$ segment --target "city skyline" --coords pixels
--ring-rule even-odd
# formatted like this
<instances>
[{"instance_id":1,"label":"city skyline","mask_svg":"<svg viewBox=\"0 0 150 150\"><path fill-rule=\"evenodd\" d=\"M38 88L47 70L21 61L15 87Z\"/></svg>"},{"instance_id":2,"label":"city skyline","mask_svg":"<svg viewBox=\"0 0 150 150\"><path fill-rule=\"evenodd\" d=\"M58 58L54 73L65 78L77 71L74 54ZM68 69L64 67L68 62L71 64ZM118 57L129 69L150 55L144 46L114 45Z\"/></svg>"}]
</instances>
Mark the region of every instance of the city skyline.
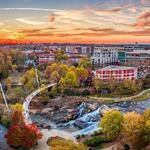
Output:
<instances>
[{"instance_id":1,"label":"city skyline","mask_svg":"<svg viewBox=\"0 0 150 150\"><path fill-rule=\"evenodd\" d=\"M81 0L83 1L75 0L77 1L69 0L57 0L53 1L47 0L1 0L0 11L0 43L17 41L18 42L52 42L83 43L133 43L137 42L142 43L150 43L150 0Z\"/></svg>"}]
</instances>

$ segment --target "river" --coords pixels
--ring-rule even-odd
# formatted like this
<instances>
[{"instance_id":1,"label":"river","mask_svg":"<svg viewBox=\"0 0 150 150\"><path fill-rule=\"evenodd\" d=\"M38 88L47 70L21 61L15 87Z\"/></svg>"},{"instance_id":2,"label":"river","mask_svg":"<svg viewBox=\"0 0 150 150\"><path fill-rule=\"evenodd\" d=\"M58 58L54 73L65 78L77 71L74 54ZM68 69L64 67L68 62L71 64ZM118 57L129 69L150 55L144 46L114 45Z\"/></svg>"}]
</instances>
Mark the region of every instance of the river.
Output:
<instances>
[{"instance_id":1,"label":"river","mask_svg":"<svg viewBox=\"0 0 150 150\"><path fill-rule=\"evenodd\" d=\"M100 128L98 127L101 117L100 113L103 108L103 107L107 107L121 111L123 113L134 111L138 112L139 113L143 113L146 109L150 108L150 99L147 100L138 102L131 101L133 102L128 101L126 102L120 102L107 105L100 105L96 110L89 113L85 113L85 115L83 110L86 109L86 105L82 104L77 108L79 112L79 114L77 118L66 123L62 124L56 124L52 122L48 119L41 117L43 116L37 115L32 115L32 117L33 121L47 124L51 125L53 129L57 129L69 132L70 133L75 136L79 135L83 135L91 134L95 131L99 130ZM78 126L78 127L75 125L76 123ZM80 129L79 127L80 125Z\"/></svg>"}]
</instances>

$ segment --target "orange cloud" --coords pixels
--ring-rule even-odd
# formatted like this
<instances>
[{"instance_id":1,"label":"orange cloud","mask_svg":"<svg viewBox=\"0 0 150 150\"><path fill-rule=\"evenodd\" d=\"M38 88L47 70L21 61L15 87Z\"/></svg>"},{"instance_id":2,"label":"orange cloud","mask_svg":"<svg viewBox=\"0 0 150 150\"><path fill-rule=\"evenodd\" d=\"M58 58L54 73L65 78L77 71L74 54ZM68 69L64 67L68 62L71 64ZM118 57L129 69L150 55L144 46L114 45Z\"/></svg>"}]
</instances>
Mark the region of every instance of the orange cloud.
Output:
<instances>
[{"instance_id":1,"label":"orange cloud","mask_svg":"<svg viewBox=\"0 0 150 150\"><path fill-rule=\"evenodd\" d=\"M132 26L141 27L149 27L150 25L150 12L145 12L141 14L137 19L137 22Z\"/></svg>"}]
</instances>

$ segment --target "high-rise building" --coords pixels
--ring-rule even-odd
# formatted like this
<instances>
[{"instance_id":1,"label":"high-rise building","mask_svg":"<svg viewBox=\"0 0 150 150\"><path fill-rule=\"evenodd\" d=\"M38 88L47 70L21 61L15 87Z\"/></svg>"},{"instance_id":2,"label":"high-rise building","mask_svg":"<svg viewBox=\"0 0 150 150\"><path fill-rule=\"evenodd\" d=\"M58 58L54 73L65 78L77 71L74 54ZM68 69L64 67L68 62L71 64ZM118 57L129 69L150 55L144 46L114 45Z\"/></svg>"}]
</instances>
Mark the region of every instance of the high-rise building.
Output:
<instances>
[{"instance_id":1,"label":"high-rise building","mask_svg":"<svg viewBox=\"0 0 150 150\"><path fill-rule=\"evenodd\" d=\"M91 59L94 66L101 66L110 65L114 64L118 62L118 50L116 48L112 47L94 47L94 49Z\"/></svg>"}]
</instances>

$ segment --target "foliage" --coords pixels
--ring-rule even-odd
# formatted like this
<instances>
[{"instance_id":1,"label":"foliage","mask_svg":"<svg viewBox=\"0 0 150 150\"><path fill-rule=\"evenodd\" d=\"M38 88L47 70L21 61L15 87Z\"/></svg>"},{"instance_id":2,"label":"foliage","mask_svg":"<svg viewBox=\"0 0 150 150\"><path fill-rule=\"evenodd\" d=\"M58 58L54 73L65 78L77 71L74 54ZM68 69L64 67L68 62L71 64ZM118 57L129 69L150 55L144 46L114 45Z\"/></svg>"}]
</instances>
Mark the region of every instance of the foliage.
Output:
<instances>
[{"instance_id":1,"label":"foliage","mask_svg":"<svg viewBox=\"0 0 150 150\"><path fill-rule=\"evenodd\" d=\"M141 139L143 132L144 124L142 116L140 114L133 112L128 112L130 113L126 113L124 116L123 125L122 134L123 132L123 137L134 147L138 146L139 144L140 142L141 144Z\"/></svg>"},{"instance_id":2,"label":"foliage","mask_svg":"<svg viewBox=\"0 0 150 150\"><path fill-rule=\"evenodd\" d=\"M69 59L68 58L68 57L64 52L63 50L59 50L55 51L54 55L55 53L55 58L56 62L60 62L61 61Z\"/></svg>"},{"instance_id":3,"label":"foliage","mask_svg":"<svg viewBox=\"0 0 150 150\"><path fill-rule=\"evenodd\" d=\"M74 142L70 140L66 140L62 138L58 137L52 137L48 142L49 147L50 145L50 150L87 150L87 148L84 144L78 143L80 144L74 143Z\"/></svg>"},{"instance_id":4,"label":"foliage","mask_svg":"<svg viewBox=\"0 0 150 150\"><path fill-rule=\"evenodd\" d=\"M57 88L58 87L54 86L51 88L50 95L51 97L55 97L57 94Z\"/></svg>"},{"instance_id":5,"label":"foliage","mask_svg":"<svg viewBox=\"0 0 150 150\"><path fill-rule=\"evenodd\" d=\"M79 65L77 66L81 67L85 68L85 69L93 67L92 66L92 64L90 58L86 57L82 57L79 61Z\"/></svg>"},{"instance_id":6,"label":"foliage","mask_svg":"<svg viewBox=\"0 0 150 150\"><path fill-rule=\"evenodd\" d=\"M26 71L24 75L22 76L21 81L21 82L24 86L26 90L30 92L36 88L37 88L37 82L35 70L36 69L32 68L31 69ZM40 70L39 72L37 69L37 72L39 80L40 80L41 76Z\"/></svg>"},{"instance_id":7,"label":"foliage","mask_svg":"<svg viewBox=\"0 0 150 150\"><path fill-rule=\"evenodd\" d=\"M150 118L149 120L145 122L144 129L144 134L143 138L145 142L150 143Z\"/></svg>"},{"instance_id":8,"label":"foliage","mask_svg":"<svg viewBox=\"0 0 150 150\"><path fill-rule=\"evenodd\" d=\"M61 78L59 82L59 87L61 90L62 95L63 94L65 89L67 86L65 82L64 78Z\"/></svg>"},{"instance_id":9,"label":"foliage","mask_svg":"<svg viewBox=\"0 0 150 150\"><path fill-rule=\"evenodd\" d=\"M145 110L144 115L143 113L144 121L146 121L150 120L150 109L146 109L148 110Z\"/></svg>"},{"instance_id":10,"label":"foliage","mask_svg":"<svg viewBox=\"0 0 150 150\"><path fill-rule=\"evenodd\" d=\"M11 123L12 122L10 117L7 115L2 115L1 118L0 122L4 125L4 126L9 127Z\"/></svg>"},{"instance_id":11,"label":"foliage","mask_svg":"<svg viewBox=\"0 0 150 150\"><path fill-rule=\"evenodd\" d=\"M26 125L24 121L24 118L22 112L22 106L19 104L15 104L17 105L13 106L13 110L14 110L12 118L12 124L8 130L7 134L5 136L6 140L7 138L7 143L11 146L18 148L21 147L26 149L31 148L36 144L37 140L41 138L42 136L42 135L39 130L35 124L30 124Z\"/></svg>"},{"instance_id":12,"label":"foliage","mask_svg":"<svg viewBox=\"0 0 150 150\"><path fill-rule=\"evenodd\" d=\"M18 147L27 148L31 148L36 144L37 140L42 138L42 135L39 130L36 126L37 125L31 124L22 126L17 125L13 125L9 128L8 132L5 136L6 140L7 138L7 143L12 146L18 148Z\"/></svg>"},{"instance_id":13,"label":"foliage","mask_svg":"<svg viewBox=\"0 0 150 150\"><path fill-rule=\"evenodd\" d=\"M25 96L25 93L22 87L14 87L16 88L12 88L8 89L8 99L14 102L15 101L23 100Z\"/></svg>"},{"instance_id":14,"label":"foliage","mask_svg":"<svg viewBox=\"0 0 150 150\"><path fill-rule=\"evenodd\" d=\"M50 81L53 81L54 83L57 82L57 84L60 78L60 76L58 72L57 71L53 71L55 72L52 72L50 77Z\"/></svg>"},{"instance_id":15,"label":"foliage","mask_svg":"<svg viewBox=\"0 0 150 150\"><path fill-rule=\"evenodd\" d=\"M98 94L99 89L101 89L102 83L102 81L96 76L94 79L94 86Z\"/></svg>"},{"instance_id":16,"label":"foliage","mask_svg":"<svg viewBox=\"0 0 150 150\"><path fill-rule=\"evenodd\" d=\"M90 147L96 147L102 143L109 141L105 138L100 136L95 136L90 139L85 140L84 143L86 145Z\"/></svg>"},{"instance_id":17,"label":"foliage","mask_svg":"<svg viewBox=\"0 0 150 150\"><path fill-rule=\"evenodd\" d=\"M101 118L100 127L102 128L102 132L107 136L105 137L109 140L112 140L116 138L119 134L121 130L122 126L123 116L120 112L116 110L112 110L112 111L106 113L102 119Z\"/></svg>"},{"instance_id":18,"label":"foliage","mask_svg":"<svg viewBox=\"0 0 150 150\"><path fill-rule=\"evenodd\" d=\"M23 105L19 103L14 104L16 105L12 105L12 109L15 113L15 111L19 111L22 112L23 110Z\"/></svg>"},{"instance_id":19,"label":"foliage","mask_svg":"<svg viewBox=\"0 0 150 150\"><path fill-rule=\"evenodd\" d=\"M88 71L82 67L77 67L75 70L75 72L77 76L79 81L81 82L85 80L86 80L89 75L88 76Z\"/></svg>"},{"instance_id":20,"label":"foliage","mask_svg":"<svg viewBox=\"0 0 150 150\"><path fill-rule=\"evenodd\" d=\"M64 79L66 84L67 84L68 87L76 87L78 85L77 76L74 71L69 71L66 75Z\"/></svg>"}]
</instances>

